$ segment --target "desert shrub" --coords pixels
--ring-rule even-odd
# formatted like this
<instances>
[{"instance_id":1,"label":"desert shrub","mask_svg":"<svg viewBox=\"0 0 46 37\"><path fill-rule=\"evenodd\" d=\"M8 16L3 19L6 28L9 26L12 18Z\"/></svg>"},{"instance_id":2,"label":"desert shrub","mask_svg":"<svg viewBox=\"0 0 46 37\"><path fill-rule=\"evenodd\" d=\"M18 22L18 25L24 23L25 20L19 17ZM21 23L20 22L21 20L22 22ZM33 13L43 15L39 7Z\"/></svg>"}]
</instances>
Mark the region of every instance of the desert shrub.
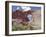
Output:
<instances>
[{"instance_id":1,"label":"desert shrub","mask_svg":"<svg viewBox=\"0 0 46 37\"><path fill-rule=\"evenodd\" d=\"M12 27L12 31L24 30L32 30L34 28L32 26L27 24L28 25L18 24L15 22L14 22Z\"/></svg>"}]
</instances>

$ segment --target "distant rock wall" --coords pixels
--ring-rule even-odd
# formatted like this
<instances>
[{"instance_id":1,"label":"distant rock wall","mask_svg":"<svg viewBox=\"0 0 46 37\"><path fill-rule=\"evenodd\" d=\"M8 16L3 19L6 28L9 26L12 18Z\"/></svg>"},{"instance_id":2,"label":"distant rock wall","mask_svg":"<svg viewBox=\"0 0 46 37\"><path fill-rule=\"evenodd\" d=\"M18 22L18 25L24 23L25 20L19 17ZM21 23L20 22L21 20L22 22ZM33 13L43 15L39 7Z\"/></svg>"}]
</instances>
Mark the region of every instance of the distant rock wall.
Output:
<instances>
[{"instance_id":1,"label":"distant rock wall","mask_svg":"<svg viewBox=\"0 0 46 37\"><path fill-rule=\"evenodd\" d=\"M33 15L33 20L32 25L34 30L37 29L41 29L41 12L42 11L38 10L32 13Z\"/></svg>"}]
</instances>

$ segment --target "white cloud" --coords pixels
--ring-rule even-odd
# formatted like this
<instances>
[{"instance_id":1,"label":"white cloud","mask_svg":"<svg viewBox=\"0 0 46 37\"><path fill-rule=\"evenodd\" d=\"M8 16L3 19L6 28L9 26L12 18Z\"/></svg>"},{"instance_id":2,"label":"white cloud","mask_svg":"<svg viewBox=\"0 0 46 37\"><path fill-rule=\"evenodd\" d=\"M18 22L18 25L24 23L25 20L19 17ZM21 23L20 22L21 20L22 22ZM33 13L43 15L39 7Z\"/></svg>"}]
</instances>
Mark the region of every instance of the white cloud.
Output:
<instances>
[{"instance_id":1,"label":"white cloud","mask_svg":"<svg viewBox=\"0 0 46 37\"><path fill-rule=\"evenodd\" d=\"M18 10L21 8L17 7L17 11Z\"/></svg>"},{"instance_id":2,"label":"white cloud","mask_svg":"<svg viewBox=\"0 0 46 37\"><path fill-rule=\"evenodd\" d=\"M25 11L30 10L32 9L30 7L22 6L21 8Z\"/></svg>"}]
</instances>

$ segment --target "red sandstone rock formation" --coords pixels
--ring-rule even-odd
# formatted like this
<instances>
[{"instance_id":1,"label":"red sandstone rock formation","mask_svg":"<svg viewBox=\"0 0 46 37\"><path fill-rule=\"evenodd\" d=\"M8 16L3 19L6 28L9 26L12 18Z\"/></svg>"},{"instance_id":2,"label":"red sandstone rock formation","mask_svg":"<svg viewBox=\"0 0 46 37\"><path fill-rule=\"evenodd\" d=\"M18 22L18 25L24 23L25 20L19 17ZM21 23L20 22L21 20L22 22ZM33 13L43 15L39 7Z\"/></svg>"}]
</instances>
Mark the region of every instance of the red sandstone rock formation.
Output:
<instances>
[{"instance_id":1,"label":"red sandstone rock formation","mask_svg":"<svg viewBox=\"0 0 46 37\"><path fill-rule=\"evenodd\" d=\"M20 22L28 22L29 20L27 17L28 14L31 14L32 16L32 12L30 10L28 11L23 11L17 10L14 12L12 12L12 19L21 19L22 21Z\"/></svg>"}]
</instances>

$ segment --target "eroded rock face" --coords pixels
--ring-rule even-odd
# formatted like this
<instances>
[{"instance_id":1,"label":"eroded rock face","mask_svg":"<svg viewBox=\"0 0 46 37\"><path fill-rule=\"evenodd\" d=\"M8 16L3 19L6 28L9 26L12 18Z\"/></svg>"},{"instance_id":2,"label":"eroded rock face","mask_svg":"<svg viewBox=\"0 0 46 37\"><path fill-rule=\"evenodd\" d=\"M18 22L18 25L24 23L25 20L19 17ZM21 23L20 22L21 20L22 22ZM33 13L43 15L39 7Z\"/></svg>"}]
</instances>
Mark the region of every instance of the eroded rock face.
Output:
<instances>
[{"instance_id":1,"label":"eroded rock face","mask_svg":"<svg viewBox=\"0 0 46 37\"><path fill-rule=\"evenodd\" d=\"M18 23L24 23L24 24L30 23L30 24L28 24L29 26L33 27L33 29L32 30L38 30L38 29L41 29L41 13L40 10L34 12L31 12L31 10L28 11L20 11L20 10L17 10L17 11L12 13L12 19L14 19L14 21L16 21L16 22L14 22L14 25L16 24L16 22ZM31 15L31 17L33 19L32 22L30 22L31 19L29 20L27 16L30 14ZM16 21L17 18L19 21ZM31 29L31 28L28 28ZM18 26L18 25L17 25ZM25 26L25 25L24 26ZM13 26L14 27L14 26ZM27 27L28 27L28 26Z\"/></svg>"},{"instance_id":2,"label":"eroded rock face","mask_svg":"<svg viewBox=\"0 0 46 37\"><path fill-rule=\"evenodd\" d=\"M29 9L29 11L24 11L16 10L16 12L12 12L12 19L18 19L20 21L21 18L21 22L26 22L30 21L28 17L27 17L29 14L32 15L32 13Z\"/></svg>"}]
</instances>

